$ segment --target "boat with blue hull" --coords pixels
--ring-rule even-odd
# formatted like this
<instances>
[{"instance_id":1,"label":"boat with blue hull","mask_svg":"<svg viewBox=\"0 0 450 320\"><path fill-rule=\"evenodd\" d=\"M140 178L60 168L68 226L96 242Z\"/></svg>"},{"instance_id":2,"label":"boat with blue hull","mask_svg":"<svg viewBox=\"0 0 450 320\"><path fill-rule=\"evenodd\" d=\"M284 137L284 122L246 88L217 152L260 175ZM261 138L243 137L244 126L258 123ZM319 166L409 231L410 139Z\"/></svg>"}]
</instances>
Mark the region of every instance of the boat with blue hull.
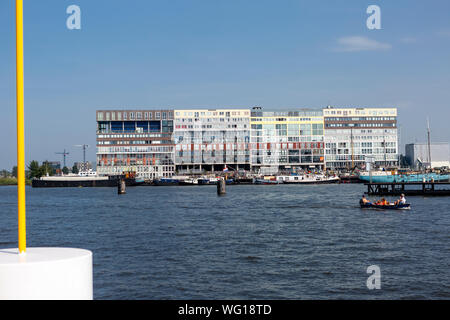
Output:
<instances>
[{"instance_id":1,"label":"boat with blue hull","mask_svg":"<svg viewBox=\"0 0 450 320\"><path fill-rule=\"evenodd\" d=\"M450 175L446 174L445 175L434 173L400 174L395 172L387 171L376 171L371 174L368 172L361 172L359 175L359 179L365 182L380 183L388 183L411 182L432 182L430 181L439 182L445 182L449 181Z\"/></svg>"},{"instance_id":2,"label":"boat with blue hull","mask_svg":"<svg viewBox=\"0 0 450 320\"><path fill-rule=\"evenodd\" d=\"M157 179L153 181L154 185L159 186L178 186L180 182L181 181L177 179L167 178L160 178L162 179Z\"/></svg>"}]
</instances>

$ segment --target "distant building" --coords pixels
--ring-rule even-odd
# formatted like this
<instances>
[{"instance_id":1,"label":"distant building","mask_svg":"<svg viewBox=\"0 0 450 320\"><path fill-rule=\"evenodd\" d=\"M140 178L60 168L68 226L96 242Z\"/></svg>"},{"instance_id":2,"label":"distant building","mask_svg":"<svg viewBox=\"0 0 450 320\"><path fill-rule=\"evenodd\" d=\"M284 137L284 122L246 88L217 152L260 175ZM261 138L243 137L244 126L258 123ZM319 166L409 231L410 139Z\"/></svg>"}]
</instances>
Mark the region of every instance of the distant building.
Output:
<instances>
[{"instance_id":1,"label":"distant building","mask_svg":"<svg viewBox=\"0 0 450 320\"><path fill-rule=\"evenodd\" d=\"M222 171L226 165L232 170L250 170L250 109L196 109L194 110L175 110L174 131L174 141L176 146L175 153L175 161L178 171L183 172L188 171L192 172L199 171Z\"/></svg>"},{"instance_id":2,"label":"distant building","mask_svg":"<svg viewBox=\"0 0 450 320\"><path fill-rule=\"evenodd\" d=\"M312 109L301 109L289 111L263 111L258 108L253 108L251 115L251 162L253 171L269 174L274 174L281 171L290 171L295 172L300 170L319 169L323 169L324 165L324 140L323 119L322 110Z\"/></svg>"},{"instance_id":3,"label":"distant building","mask_svg":"<svg viewBox=\"0 0 450 320\"><path fill-rule=\"evenodd\" d=\"M365 163L366 157L374 157L375 165L387 167L398 165L399 158L398 147L397 108L335 108L330 106L323 109L324 123L325 157L326 167L330 169L348 169L356 167L363 167Z\"/></svg>"},{"instance_id":4,"label":"distant building","mask_svg":"<svg viewBox=\"0 0 450 320\"><path fill-rule=\"evenodd\" d=\"M92 170L92 163L87 161L88 162L75 162L74 164L79 172L85 172L90 170L91 168Z\"/></svg>"},{"instance_id":5,"label":"distant building","mask_svg":"<svg viewBox=\"0 0 450 320\"><path fill-rule=\"evenodd\" d=\"M195 173L228 170L245 170L265 174L274 174L280 172L296 172L302 170L347 169L358 166L363 168L367 157L374 158L376 166L396 166L399 162L397 124L397 108L354 108L294 109L283 111L265 111L258 107L250 109L231 109L123 110L98 110L96 114L97 126L97 173L106 175L119 174L125 171L135 171L137 176L151 179L172 176L176 173Z\"/></svg>"},{"instance_id":6,"label":"distant building","mask_svg":"<svg viewBox=\"0 0 450 320\"><path fill-rule=\"evenodd\" d=\"M405 145L405 155L407 162L412 168L416 169L429 168L430 164L428 144L426 143L412 143ZM450 167L450 150L449 143L441 142L443 143L435 143L430 143L431 163L431 167L434 168L446 167Z\"/></svg>"},{"instance_id":7,"label":"distant building","mask_svg":"<svg viewBox=\"0 0 450 320\"><path fill-rule=\"evenodd\" d=\"M46 164L56 172L58 172L58 170L61 170L61 165L60 161L45 161L43 162L44 166Z\"/></svg>"},{"instance_id":8,"label":"distant building","mask_svg":"<svg viewBox=\"0 0 450 320\"><path fill-rule=\"evenodd\" d=\"M104 175L121 174L125 171L134 171L138 176L149 179L172 176L175 171L174 159L173 126L174 115L173 110L100 110L96 112L97 128L97 173Z\"/></svg>"}]
</instances>

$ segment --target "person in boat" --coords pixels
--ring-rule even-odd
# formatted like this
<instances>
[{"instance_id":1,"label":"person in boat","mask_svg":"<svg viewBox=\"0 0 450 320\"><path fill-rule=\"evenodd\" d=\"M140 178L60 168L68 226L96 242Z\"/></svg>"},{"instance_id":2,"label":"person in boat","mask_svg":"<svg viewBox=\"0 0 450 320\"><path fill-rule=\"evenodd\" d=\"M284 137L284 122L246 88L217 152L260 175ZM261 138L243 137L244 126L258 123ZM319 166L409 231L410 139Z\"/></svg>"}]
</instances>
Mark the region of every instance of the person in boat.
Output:
<instances>
[{"instance_id":1,"label":"person in boat","mask_svg":"<svg viewBox=\"0 0 450 320\"><path fill-rule=\"evenodd\" d=\"M406 204L406 199L404 194L401 194L400 198L395 202L395 205L402 204Z\"/></svg>"},{"instance_id":2,"label":"person in boat","mask_svg":"<svg viewBox=\"0 0 450 320\"><path fill-rule=\"evenodd\" d=\"M375 205L384 205L382 206L390 205L390 203L384 198L383 198L375 203L377 204Z\"/></svg>"},{"instance_id":3,"label":"person in boat","mask_svg":"<svg viewBox=\"0 0 450 320\"><path fill-rule=\"evenodd\" d=\"M371 201L368 200L365 196L366 195L362 195L362 197L360 201L361 204L371 204Z\"/></svg>"}]
</instances>

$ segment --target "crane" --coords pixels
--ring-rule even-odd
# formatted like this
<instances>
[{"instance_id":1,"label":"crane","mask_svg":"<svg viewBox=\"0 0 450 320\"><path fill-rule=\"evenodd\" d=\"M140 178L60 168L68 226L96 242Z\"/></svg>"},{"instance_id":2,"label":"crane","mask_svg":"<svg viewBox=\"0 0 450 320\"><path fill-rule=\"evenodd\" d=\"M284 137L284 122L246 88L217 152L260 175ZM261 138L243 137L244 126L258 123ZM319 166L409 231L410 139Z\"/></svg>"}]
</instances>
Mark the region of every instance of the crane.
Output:
<instances>
[{"instance_id":1,"label":"crane","mask_svg":"<svg viewBox=\"0 0 450 320\"><path fill-rule=\"evenodd\" d=\"M83 150L83 163L86 163L86 149L89 148L89 145L84 144L82 145L74 145L74 147L81 147Z\"/></svg>"},{"instance_id":2,"label":"crane","mask_svg":"<svg viewBox=\"0 0 450 320\"><path fill-rule=\"evenodd\" d=\"M55 152L55 154L58 154L63 155L63 162L65 168L66 166L66 156L69 155L69 152L66 152L65 148L63 152Z\"/></svg>"}]
</instances>

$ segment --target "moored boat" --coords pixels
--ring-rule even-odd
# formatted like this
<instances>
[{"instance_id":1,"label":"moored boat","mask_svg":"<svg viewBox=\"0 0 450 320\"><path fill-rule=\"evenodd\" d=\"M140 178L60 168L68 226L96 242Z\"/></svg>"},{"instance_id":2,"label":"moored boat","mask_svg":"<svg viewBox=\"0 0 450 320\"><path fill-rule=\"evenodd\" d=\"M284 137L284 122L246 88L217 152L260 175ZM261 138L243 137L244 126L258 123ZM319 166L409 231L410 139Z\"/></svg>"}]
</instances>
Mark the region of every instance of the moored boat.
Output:
<instances>
[{"instance_id":1,"label":"moored boat","mask_svg":"<svg viewBox=\"0 0 450 320\"><path fill-rule=\"evenodd\" d=\"M179 185L180 180L171 178L161 178L153 181L154 185L159 186L174 186Z\"/></svg>"},{"instance_id":2,"label":"moored boat","mask_svg":"<svg viewBox=\"0 0 450 320\"><path fill-rule=\"evenodd\" d=\"M340 180L340 178L336 176L314 175L314 174L311 175L307 174L309 175L305 175L283 176L279 176L277 180L281 182L279 183L290 184L327 184L338 183Z\"/></svg>"},{"instance_id":3,"label":"moored boat","mask_svg":"<svg viewBox=\"0 0 450 320\"><path fill-rule=\"evenodd\" d=\"M179 185L198 185L199 183L198 184L198 179L193 178L189 178L187 179L181 180L179 181Z\"/></svg>"},{"instance_id":4,"label":"moored boat","mask_svg":"<svg viewBox=\"0 0 450 320\"><path fill-rule=\"evenodd\" d=\"M263 185L272 185L279 184L279 181L275 180L267 179L255 179L254 182L254 184Z\"/></svg>"},{"instance_id":5,"label":"moored boat","mask_svg":"<svg viewBox=\"0 0 450 320\"><path fill-rule=\"evenodd\" d=\"M430 181L439 182L444 182L449 181L449 174L443 174L445 175L434 173L399 173L396 171L373 171L372 173L366 172L360 172L359 179L365 182L380 183L386 183L409 182L432 182Z\"/></svg>"}]
</instances>

